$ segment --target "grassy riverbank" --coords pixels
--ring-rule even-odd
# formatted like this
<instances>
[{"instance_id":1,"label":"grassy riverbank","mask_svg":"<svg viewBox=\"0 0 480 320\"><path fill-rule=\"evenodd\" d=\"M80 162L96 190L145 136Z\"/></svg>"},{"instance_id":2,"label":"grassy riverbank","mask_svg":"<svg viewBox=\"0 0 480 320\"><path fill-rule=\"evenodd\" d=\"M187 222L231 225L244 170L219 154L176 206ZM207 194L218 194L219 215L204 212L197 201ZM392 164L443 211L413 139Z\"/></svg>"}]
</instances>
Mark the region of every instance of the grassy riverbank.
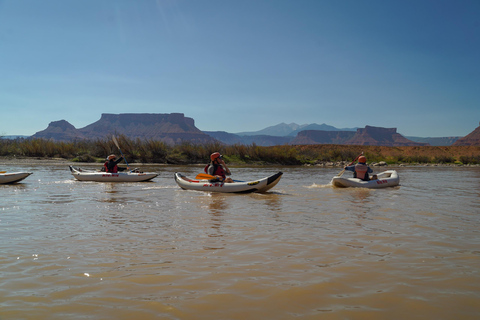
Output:
<instances>
[{"instance_id":1,"label":"grassy riverbank","mask_svg":"<svg viewBox=\"0 0 480 320\"><path fill-rule=\"evenodd\" d=\"M211 153L217 151L223 154L227 163L236 164L276 164L285 165L326 164L345 161L350 162L362 152L366 155L369 163L384 161L390 164L480 164L480 146L451 146L439 147L435 146L409 147L359 146L333 145L306 145L296 146L286 145L267 147L252 145L236 145L226 146L219 143L199 145L184 143L173 146L154 140L132 140L120 135L118 139L122 151L129 162L171 164L185 164L206 163ZM36 139L0 140L0 156L10 158L14 157L31 158L60 158L75 162L103 162L106 156L113 153L119 154L118 149L110 138L104 140L64 142L55 142L50 140Z\"/></svg>"}]
</instances>

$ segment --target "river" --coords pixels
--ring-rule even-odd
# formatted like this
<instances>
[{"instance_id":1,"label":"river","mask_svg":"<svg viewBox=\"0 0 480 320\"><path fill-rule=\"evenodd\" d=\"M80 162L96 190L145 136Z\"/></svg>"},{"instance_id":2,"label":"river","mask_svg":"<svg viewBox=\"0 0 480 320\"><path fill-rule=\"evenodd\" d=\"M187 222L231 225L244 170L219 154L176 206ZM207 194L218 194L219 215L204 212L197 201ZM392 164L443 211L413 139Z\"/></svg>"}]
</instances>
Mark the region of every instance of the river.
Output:
<instances>
[{"instance_id":1,"label":"river","mask_svg":"<svg viewBox=\"0 0 480 320\"><path fill-rule=\"evenodd\" d=\"M65 165L48 165L24 164L7 167L9 171L30 171L34 174L19 184L0 186L0 319L325 319L479 319L480 312L480 167L396 167L401 179L400 186L377 190L332 188L328 183L341 169L314 167L232 167L233 178L243 180L262 178L279 171L285 172L277 186L265 194L225 194L188 191L179 188L172 177L176 170L193 177L201 171L202 167L153 166L141 168L145 171L154 171L161 174L150 183L114 183L76 182Z\"/></svg>"}]
</instances>

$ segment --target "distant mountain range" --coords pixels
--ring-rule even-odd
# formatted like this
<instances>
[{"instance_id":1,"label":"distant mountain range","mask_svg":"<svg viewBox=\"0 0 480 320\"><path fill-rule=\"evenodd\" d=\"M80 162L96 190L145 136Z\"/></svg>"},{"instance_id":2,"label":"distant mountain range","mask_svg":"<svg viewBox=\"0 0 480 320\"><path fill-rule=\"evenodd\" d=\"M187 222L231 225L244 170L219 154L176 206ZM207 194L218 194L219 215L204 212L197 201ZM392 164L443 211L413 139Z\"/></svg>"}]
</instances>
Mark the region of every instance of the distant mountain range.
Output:
<instances>
[{"instance_id":1,"label":"distant mountain range","mask_svg":"<svg viewBox=\"0 0 480 320\"><path fill-rule=\"evenodd\" d=\"M454 144L461 137L455 136L457 137L423 137L405 136L406 138L415 142L425 143L432 146L449 146Z\"/></svg>"},{"instance_id":2,"label":"distant mountain range","mask_svg":"<svg viewBox=\"0 0 480 320\"><path fill-rule=\"evenodd\" d=\"M221 131L204 131L209 135L222 142L228 144L249 144L256 143L257 145L268 146L287 144L366 144L367 140L362 142L361 134L365 137L365 133L359 133L355 139L352 139L360 128L345 128L341 129L325 124L309 124L299 125L295 123L281 123L255 132L251 132L229 133ZM404 140L400 142L396 128L391 128L383 131L386 136L377 141L375 138L369 138L368 143L383 145L389 145L393 144L402 145L421 145L444 146L452 145L459 137L432 138L414 137L404 137L407 141ZM373 127L367 126L364 130L371 132ZM396 138L392 136L396 134Z\"/></svg>"},{"instance_id":3,"label":"distant mountain range","mask_svg":"<svg viewBox=\"0 0 480 320\"><path fill-rule=\"evenodd\" d=\"M230 133L222 131L202 131L195 127L193 118L185 117L183 113L161 114L102 114L99 120L83 128L77 129L66 120L52 121L46 129L36 133L31 137L36 138L52 139L59 141L69 141L77 139L102 139L109 136L122 134L132 139L139 139L160 140L172 145L183 142L200 143L220 142L226 144L256 144L260 146L268 146L290 144L298 145L305 144L339 144L362 145L395 146L416 146L427 145L438 146L459 145L480 145L480 127L465 137L424 138L420 137L405 137L397 132L397 128L387 128L368 126L364 128L347 128L339 129L326 124L308 124L300 125L293 123L288 124L283 123L253 132Z\"/></svg>"},{"instance_id":4,"label":"distant mountain range","mask_svg":"<svg viewBox=\"0 0 480 320\"><path fill-rule=\"evenodd\" d=\"M311 130L334 131L355 131L359 128L353 128L339 129L329 125L325 124L307 124L299 125L295 123L285 124L287 123L282 123L277 125L268 127L259 131L251 132L243 132L237 133L234 135L243 136L254 136L259 135L280 136L278 137L288 136L295 137L300 131Z\"/></svg>"},{"instance_id":5,"label":"distant mountain range","mask_svg":"<svg viewBox=\"0 0 480 320\"><path fill-rule=\"evenodd\" d=\"M396 132L396 128L384 128L368 126L361 128L345 130L336 129L334 130L309 130L295 129L296 126L290 125L280 124L278 131L275 126L263 130L259 133L277 132L282 131L288 135L284 136L256 135L246 135L242 136L238 134L234 135L223 132L205 132L218 140L227 144L238 143L246 144L250 141L254 142L259 145L274 145L285 144L298 145L321 144L338 144L361 145L403 146L415 146L428 145L425 143L415 142L404 137ZM321 127L331 129L326 125L315 125L302 126L304 129ZM295 134L287 133L286 128L291 128Z\"/></svg>"}]
</instances>

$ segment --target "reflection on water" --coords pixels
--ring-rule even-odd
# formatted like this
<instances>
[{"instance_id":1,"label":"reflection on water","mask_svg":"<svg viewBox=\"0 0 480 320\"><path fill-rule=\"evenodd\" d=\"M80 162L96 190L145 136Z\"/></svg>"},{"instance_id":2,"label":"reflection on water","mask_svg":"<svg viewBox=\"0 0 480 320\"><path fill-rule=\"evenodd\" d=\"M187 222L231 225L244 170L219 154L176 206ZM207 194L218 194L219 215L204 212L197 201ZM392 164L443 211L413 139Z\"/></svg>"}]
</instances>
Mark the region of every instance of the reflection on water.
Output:
<instances>
[{"instance_id":1,"label":"reflection on water","mask_svg":"<svg viewBox=\"0 0 480 320\"><path fill-rule=\"evenodd\" d=\"M208 206L211 214L218 217L222 215L228 208L228 200L227 200L225 195L220 193L207 193L209 197L207 197L210 201Z\"/></svg>"},{"instance_id":2,"label":"reflection on water","mask_svg":"<svg viewBox=\"0 0 480 320\"><path fill-rule=\"evenodd\" d=\"M211 217L212 226L210 227L214 230L207 236L212 237L223 237L223 232L221 229L221 224L222 226L224 212L226 212L228 208L228 203L224 195L216 193L212 193L214 194L209 194L210 201L209 206L209 213ZM218 249L224 249L223 248L215 248ZM214 249L213 247L209 249Z\"/></svg>"},{"instance_id":3,"label":"reflection on water","mask_svg":"<svg viewBox=\"0 0 480 320\"><path fill-rule=\"evenodd\" d=\"M119 189L116 185L116 183L105 183L101 185L104 186L104 190L103 194L101 194L99 199L97 200L101 202L114 203L124 203L126 202L124 198L120 196L123 192L123 189Z\"/></svg>"},{"instance_id":4,"label":"reflection on water","mask_svg":"<svg viewBox=\"0 0 480 320\"><path fill-rule=\"evenodd\" d=\"M0 272L3 276L0 285L0 319L244 319L249 318L282 319L294 318L307 319L378 319L401 318L475 319L480 313L479 300L480 228L479 168L398 168L402 181L402 186L385 189L336 189L327 184L339 170L312 167L272 168L234 168L237 179L262 178L280 170L285 173L278 185L267 194L218 194L182 190L174 183L173 172L180 171L192 177L201 170L197 167L155 167L143 169L161 173L152 183L95 183L74 181L66 167L28 168L35 173L19 185L1 186L0 219Z\"/></svg>"},{"instance_id":5,"label":"reflection on water","mask_svg":"<svg viewBox=\"0 0 480 320\"><path fill-rule=\"evenodd\" d=\"M253 194L250 196L254 197L261 202L263 202L263 207L267 210L272 213L280 212L282 209L282 201L283 194L278 192L271 191L263 194Z\"/></svg>"},{"instance_id":6,"label":"reflection on water","mask_svg":"<svg viewBox=\"0 0 480 320\"><path fill-rule=\"evenodd\" d=\"M361 188L355 188L350 190L352 190L352 197L354 198L353 202L356 203L360 204L369 202L368 199L372 195L372 191L371 189Z\"/></svg>"}]
</instances>

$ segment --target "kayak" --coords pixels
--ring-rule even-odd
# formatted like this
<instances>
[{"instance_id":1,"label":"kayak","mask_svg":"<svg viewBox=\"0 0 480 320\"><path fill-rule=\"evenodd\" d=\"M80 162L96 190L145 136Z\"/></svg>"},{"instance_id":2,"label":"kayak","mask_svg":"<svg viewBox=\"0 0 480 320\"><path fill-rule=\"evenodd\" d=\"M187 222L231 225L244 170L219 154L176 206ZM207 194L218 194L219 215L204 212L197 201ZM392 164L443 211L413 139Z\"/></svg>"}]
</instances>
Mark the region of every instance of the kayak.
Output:
<instances>
[{"instance_id":1,"label":"kayak","mask_svg":"<svg viewBox=\"0 0 480 320\"><path fill-rule=\"evenodd\" d=\"M261 193L265 192L274 187L279 181L283 173L279 172L269 177L257 180L247 181L235 181L230 183L222 182L215 182L211 180L203 179L191 179L180 173L176 172L175 175L175 181L182 189L191 190L211 192L236 193L250 193L254 192Z\"/></svg>"},{"instance_id":2,"label":"kayak","mask_svg":"<svg viewBox=\"0 0 480 320\"><path fill-rule=\"evenodd\" d=\"M394 170L389 170L377 174L377 180L364 181L360 179L354 178L334 177L331 182L332 185L336 187L348 187L371 188L382 188L391 187L399 185L400 179L397 172Z\"/></svg>"},{"instance_id":3,"label":"kayak","mask_svg":"<svg viewBox=\"0 0 480 320\"><path fill-rule=\"evenodd\" d=\"M0 184L4 184L15 183L21 181L26 178L33 173L29 172L14 172L12 173L0 173Z\"/></svg>"},{"instance_id":4,"label":"kayak","mask_svg":"<svg viewBox=\"0 0 480 320\"><path fill-rule=\"evenodd\" d=\"M100 171L88 170L77 168L70 166L70 170L75 179L82 181L108 182L141 182L148 181L158 176L158 174L151 172L132 172L128 171L115 173L109 173Z\"/></svg>"}]
</instances>

